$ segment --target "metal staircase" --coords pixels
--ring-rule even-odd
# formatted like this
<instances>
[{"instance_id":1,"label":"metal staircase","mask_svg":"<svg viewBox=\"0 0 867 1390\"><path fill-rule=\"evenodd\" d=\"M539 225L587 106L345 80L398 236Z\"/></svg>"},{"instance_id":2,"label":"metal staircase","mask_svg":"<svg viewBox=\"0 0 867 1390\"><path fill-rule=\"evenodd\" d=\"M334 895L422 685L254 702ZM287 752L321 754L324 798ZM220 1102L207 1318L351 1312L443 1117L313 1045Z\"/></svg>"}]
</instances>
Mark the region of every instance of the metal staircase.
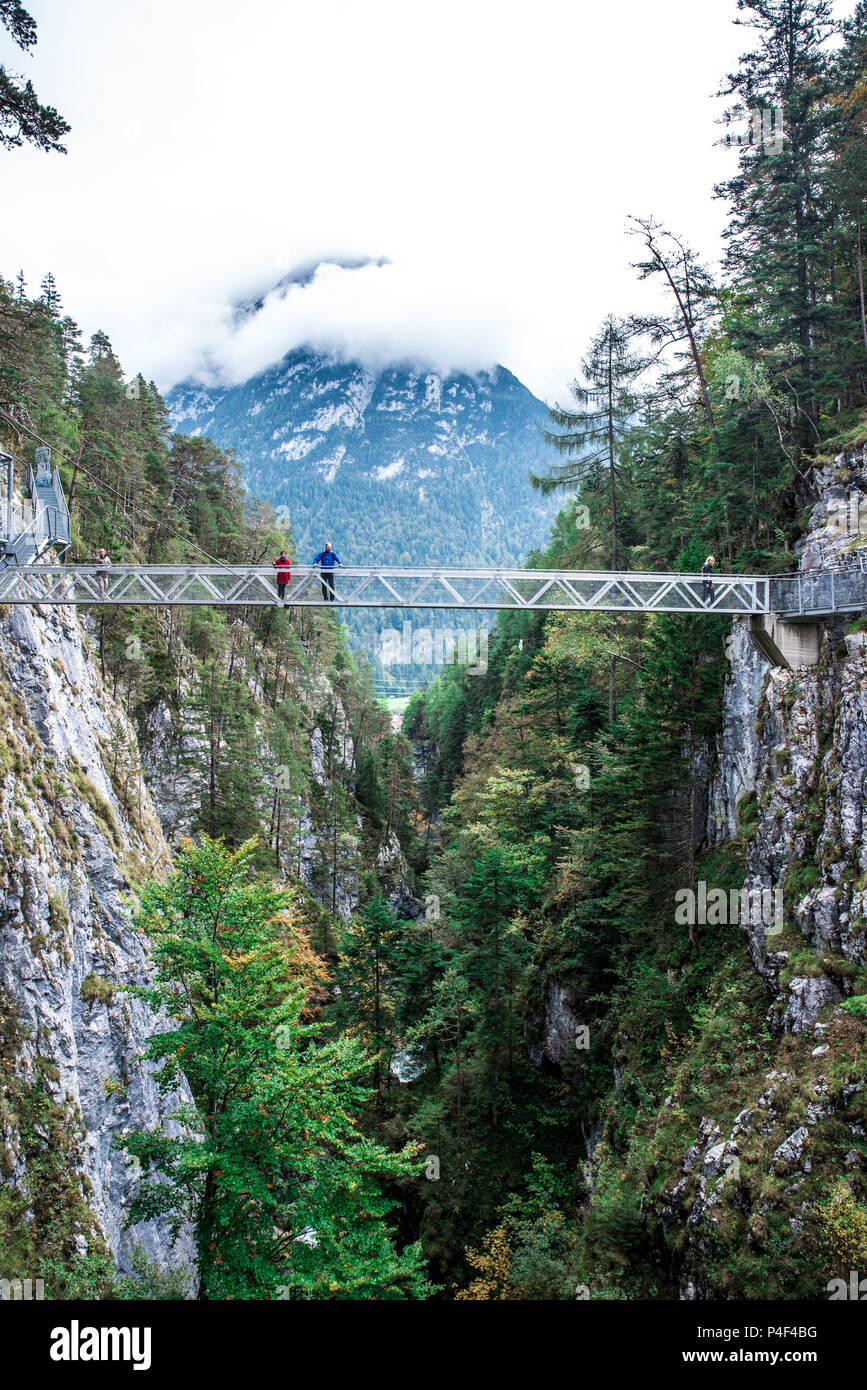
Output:
<instances>
[{"instance_id":1,"label":"metal staircase","mask_svg":"<svg viewBox=\"0 0 867 1390\"><path fill-rule=\"evenodd\" d=\"M14 501L14 469L12 455L0 452L0 469L5 464L7 477L6 496L0 516L0 566L28 566L37 562L49 549L56 548L62 553L70 545L70 528L69 513L58 469L50 467L50 450L37 450L39 470L35 476L29 465L27 482L30 500Z\"/></svg>"}]
</instances>

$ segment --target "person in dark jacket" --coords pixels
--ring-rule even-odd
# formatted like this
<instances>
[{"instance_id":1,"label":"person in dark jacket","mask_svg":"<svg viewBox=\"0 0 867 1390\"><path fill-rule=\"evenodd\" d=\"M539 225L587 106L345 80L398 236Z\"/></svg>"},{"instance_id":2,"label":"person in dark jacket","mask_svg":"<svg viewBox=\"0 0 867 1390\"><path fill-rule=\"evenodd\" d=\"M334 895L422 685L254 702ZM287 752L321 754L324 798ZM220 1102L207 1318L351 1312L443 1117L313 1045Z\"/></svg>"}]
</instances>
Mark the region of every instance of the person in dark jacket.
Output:
<instances>
[{"instance_id":1,"label":"person in dark jacket","mask_svg":"<svg viewBox=\"0 0 867 1390\"><path fill-rule=\"evenodd\" d=\"M712 581L714 566L716 562L713 556L709 555L701 569L703 580L702 600L706 602L713 601L714 593Z\"/></svg>"},{"instance_id":2,"label":"person in dark jacket","mask_svg":"<svg viewBox=\"0 0 867 1390\"><path fill-rule=\"evenodd\" d=\"M276 579L278 598L278 602L285 607L285 591L291 577L290 563L284 549L273 563L276 572Z\"/></svg>"},{"instance_id":3,"label":"person in dark jacket","mask_svg":"<svg viewBox=\"0 0 867 1390\"><path fill-rule=\"evenodd\" d=\"M320 567L321 575L322 596L325 601L334 601L336 596L335 592L333 570L335 565L342 566L342 562L333 550L330 542L326 542L324 549L313 559L312 564Z\"/></svg>"}]
</instances>

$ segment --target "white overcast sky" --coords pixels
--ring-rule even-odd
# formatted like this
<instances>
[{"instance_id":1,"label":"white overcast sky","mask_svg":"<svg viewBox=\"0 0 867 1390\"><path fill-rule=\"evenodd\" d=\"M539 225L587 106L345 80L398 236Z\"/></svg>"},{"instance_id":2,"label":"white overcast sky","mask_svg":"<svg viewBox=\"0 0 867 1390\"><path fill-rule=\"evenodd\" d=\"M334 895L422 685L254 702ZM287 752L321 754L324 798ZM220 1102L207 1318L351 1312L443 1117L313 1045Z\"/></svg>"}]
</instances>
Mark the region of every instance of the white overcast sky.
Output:
<instances>
[{"instance_id":1,"label":"white overcast sky","mask_svg":"<svg viewBox=\"0 0 867 1390\"><path fill-rule=\"evenodd\" d=\"M38 48L31 58L0 38L0 62L32 78L40 99L56 106L71 124L66 157L27 149L0 154L0 271L8 280L22 267L34 292L47 269L55 274L65 307L89 333L107 330L128 374L140 370L163 388L215 365L229 379L241 379L305 340L377 362L411 355L442 369L504 363L543 398L562 398L590 335L607 312L627 312L649 301L628 265L638 249L624 231L627 214L656 215L689 240L711 262L719 258L724 206L712 198L712 185L735 167L736 153L715 146L724 103L712 95L751 35L733 24L735 0L438 0L146 0L24 0L40 26ZM296 264L326 257L387 257L391 264L359 270L324 269L310 286L274 300L239 333L231 328L230 307L239 297L265 291Z\"/></svg>"}]
</instances>

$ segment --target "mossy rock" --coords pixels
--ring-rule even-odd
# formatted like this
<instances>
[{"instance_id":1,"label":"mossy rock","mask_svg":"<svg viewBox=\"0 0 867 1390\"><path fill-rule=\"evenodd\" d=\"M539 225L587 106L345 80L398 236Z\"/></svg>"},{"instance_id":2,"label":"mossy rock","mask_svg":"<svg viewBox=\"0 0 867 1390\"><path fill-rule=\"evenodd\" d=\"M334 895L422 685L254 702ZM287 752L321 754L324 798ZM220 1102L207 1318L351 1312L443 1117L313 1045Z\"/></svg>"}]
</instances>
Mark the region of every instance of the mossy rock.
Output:
<instances>
[{"instance_id":1,"label":"mossy rock","mask_svg":"<svg viewBox=\"0 0 867 1390\"><path fill-rule=\"evenodd\" d=\"M108 980L101 976L92 973L85 978L80 989L80 997L86 1002L93 1003L110 1004L114 995L114 986Z\"/></svg>"},{"instance_id":2,"label":"mossy rock","mask_svg":"<svg viewBox=\"0 0 867 1390\"><path fill-rule=\"evenodd\" d=\"M782 885L786 899L792 902L798 902L813 888L818 887L822 881L822 875L819 868L815 863L803 861L795 864L791 864L784 874Z\"/></svg>"},{"instance_id":3,"label":"mossy rock","mask_svg":"<svg viewBox=\"0 0 867 1390\"><path fill-rule=\"evenodd\" d=\"M759 813L758 800L756 791L754 789L740 796L736 806L739 830L746 833L754 829L758 821Z\"/></svg>"},{"instance_id":4,"label":"mossy rock","mask_svg":"<svg viewBox=\"0 0 867 1390\"><path fill-rule=\"evenodd\" d=\"M121 848L121 831L115 812L101 792L86 775L76 762L67 769L70 782L75 792L88 804L95 818L115 851L119 852Z\"/></svg>"},{"instance_id":5,"label":"mossy rock","mask_svg":"<svg viewBox=\"0 0 867 1390\"><path fill-rule=\"evenodd\" d=\"M14 1147L27 1175L27 1197L0 1183L0 1248L4 1278L43 1277L48 1298L105 1298L113 1286L113 1264L97 1220L87 1205L82 1146L86 1133L79 1112L70 1102L56 1102L49 1089L60 1073L50 1057L36 1058L32 1080L25 1079L10 1061L16 1060L27 1035L11 998L0 990L0 1057L5 1063L0 1108L4 1130L17 1136ZM7 1148L0 1150L0 1172L8 1180L16 1168L15 1158ZM82 1234L88 1244L88 1255L78 1255L77 1242Z\"/></svg>"}]
</instances>

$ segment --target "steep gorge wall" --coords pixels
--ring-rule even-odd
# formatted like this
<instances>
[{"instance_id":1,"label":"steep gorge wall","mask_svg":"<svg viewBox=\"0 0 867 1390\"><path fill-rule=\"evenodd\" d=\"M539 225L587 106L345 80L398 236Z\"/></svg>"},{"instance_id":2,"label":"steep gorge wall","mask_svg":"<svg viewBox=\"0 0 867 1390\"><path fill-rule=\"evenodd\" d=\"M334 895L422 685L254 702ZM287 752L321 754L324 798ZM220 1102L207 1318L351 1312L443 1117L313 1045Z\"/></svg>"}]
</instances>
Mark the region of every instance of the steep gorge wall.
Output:
<instances>
[{"instance_id":1,"label":"steep gorge wall","mask_svg":"<svg viewBox=\"0 0 867 1390\"><path fill-rule=\"evenodd\" d=\"M750 955L772 998L771 1018L776 1027L796 1034L811 1031L822 1008L852 992L853 982L864 972L867 905L867 848L864 841L867 792L867 633L847 614L823 626L819 665L790 671L770 664L749 639L746 620L736 620L729 649L731 673L725 692L722 726L708 796L706 841L709 846L734 838L746 816L750 829L745 888L782 887L786 906L785 932L757 922L746 927ZM862 478L863 450L840 457L816 475L818 494L802 549L832 562L858 538L845 525L867 508L867 482ZM798 960L810 966L810 974L797 973Z\"/></svg>"},{"instance_id":2,"label":"steep gorge wall","mask_svg":"<svg viewBox=\"0 0 867 1390\"><path fill-rule=\"evenodd\" d=\"M28 1230L35 1252L69 1260L108 1248L121 1271L128 1271L134 1244L163 1266L193 1266L193 1243L187 1232L172 1246L167 1228L153 1221L124 1232L124 1217L136 1176L114 1141L129 1129L167 1125L180 1096L162 1098L141 1052L155 1021L144 1004L119 991L119 986L147 984L146 945L131 925L130 898L139 883L168 864L168 848L139 768L134 730L105 688L74 610L10 607L0 616L0 701L3 707L3 741L0 756L0 1062L0 1191L16 1221L6 1229L7 1258L16 1234Z\"/></svg>"},{"instance_id":3,"label":"steep gorge wall","mask_svg":"<svg viewBox=\"0 0 867 1390\"><path fill-rule=\"evenodd\" d=\"M623 1199L641 1237L645 1277L666 1293L689 1299L724 1297L827 1297L826 1282L840 1272L823 1246L822 1222L830 1201L867 1200L867 1076L863 1021L842 1007L849 997L867 995L867 630L856 614L823 625L819 665L792 670L773 667L751 639L748 619L735 620L726 648L730 664L717 743L697 752L696 879L725 890L782 890L783 920L757 912L732 926L698 925L698 950L659 982L677 1017L677 993L683 989L692 1024L679 1040L673 1030L655 1067L642 1049L641 1029L655 1022L641 974L615 1038L611 1082L585 1135L589 1224L609 1221L611 1204ZM803 548L831 563L859 539L851 519L867 513L863 449L820 471ZM535 1066L559 1065L571 1054L581 1022L580 992L568 978L550 977L526 1040ZM662 1079L649 1089L648 1072Z\"/></svg>"},{"instance_id":4,"label":"steep gorge wall","mask_svg":"<svg viewBox=\"0 0 867 1390\"><path fill-rule=\"evenodd\" d=\"M867 633L842 617L823 627L819 665L793 671L772 667L750 639L747 620L736 620L728 648L731 670L724 697L723 720L708 790L705 841L710 850L740 838L746 843L745 889L783 889L784 922L750 920L741 927L751 963L763 983L766 1025L776 1040L772 1069L740 1083L741 1108L733 1118L723 1110L703 1116L690 1148L665 1165L674 1176L647 1208L664 1236L678 1246L676 1265L682 1299L713 1296L707 1277L708 1255L728 1240L758 1261L769 1240L790 1242L791 1259L797 1263L801 1238L814 1212L838 1178L863 1172L867 1155L867 1108L861 1039L863 1028L840 1005L848 995L867 993L867 847L864 840L867 794ZM831 562L854 542L839 520L863 510L862 451L817 474L818 496L803 547ZM661 1117L684 1102L678 1085L664 1101ZM823 1288L811 1286L807 1296L823 1296ZM689 1068L680 1077L688 1086Z\"/></svg>"},{"instance_id":5,"label":"steep gorge wall","mask_svg":"<svg viewBox=\"0 0 867 1390\"><path fill-rule=\"evenodd\" d=\"M865 785L867 778L867 633L843 633L839 624L824 632L822 664L795 672L770 667L753 646L741 621L737 622L731 649L733 673L727 690L723 732L719 741L717 770L710 787L707 836L710 845L732 838L745 816L754 827L747 855L746 889L782 887L786 906L785 931L774 931L774 924L751 922L746 929L751 959L765 982L773 1002L773 1017L783 1029L800 1034L812 1028L822 1007L843 997L865 964L865 899L867 895L867 848L864 843ZM817 957L809 976L785 969L798 954L798 935L805 951ZM819 967L821 959L838 960L837 972Z\"/></svg>"},{"instance_id":6,"label":"steep gorge wall","mask_svg":"<svg viewBox=\"0 0 867 1390\"><path fill-rule=\"evenodd\" d=\"M186 708L180 713L163 698L147 711L139 737L144 773L162 829L171 848L194 830L199 808L207 796L207 734L202 723ZM318 788L321 803L327 803L331 791L330 768L334 769L342 781L350 784L357 759L356 737L346 705L324 674L311 671L302 696L298 697L310 785ZM337 871L335 905L336 915L347 922L360 900L360 869L374 867L383 893L395 909L415 917L421 909L410 888L410 874L397 835L392 830L377 848L375 865L366 865L354 844ZM308 797L302 797L299 824L296 807L291 804L281 812L291 825L278 874L298 879L314 897L330 908L331 894L324 880L331 855L328 828ZM258 681L251 681L249 697L257 718L261 749L259 765L265 790L258 811L264 837L274 812L274 790L287 791L280 777L287 772L269 749L265 731L266 693ZM326 715L334 719L333 746L330 759L323 727ZM353 817L353 841L363 833L363 818L357 808Z\"/></svg>"},{"instance_id":7,"label":"steep gorge wall","mask_svg":"<svg viewBox=\"0 0 867 1390\"><path fill-rule=\"evenodd\" d=\"M156 1222L122 1230L137 1177L114 1142L128 1129L172 1127L171 1113L186 1091L164 1099L140 1053L158 1022L120 987L148 983L147 944L132 926L132 903L137 886L170 867L172 848L193 829L204 788L203 733L183 698L180 712L163 701L149 712L142 738L102 678L87 620L70 608L10 606L0 610L0 693L4 730L0 769L0 1077L0 1277L22 1277L46 1251L67 1265L77 1257L108 1250L121 1272L128 1272L135 1244L162 1266L193 1267L193 1242L188 1231L172 1246L167 1230ZM335 718L333 764L345 778L356 759L349 715L321 672L305 695L309 776L326 802L330 789L322 712ZM378 848L375 869L385 894L410 915L417 911L399 842L393 831ZM301 880L317 895L317 868L326 858L322 831L305 803L300 831ZM350 862L338 873L337 912L347 919L359 899L359 874ZM262 768L268 803L260 808L265 826L279 768L270 766L266 740L262 737ZM254 708L265 711L265 695L254 683L249 692ZM7 1267L13 1245L23 1251L21 1267ZM357 811L352 819L361 836L362 820Z\"/></svg>"}]
</instances>

